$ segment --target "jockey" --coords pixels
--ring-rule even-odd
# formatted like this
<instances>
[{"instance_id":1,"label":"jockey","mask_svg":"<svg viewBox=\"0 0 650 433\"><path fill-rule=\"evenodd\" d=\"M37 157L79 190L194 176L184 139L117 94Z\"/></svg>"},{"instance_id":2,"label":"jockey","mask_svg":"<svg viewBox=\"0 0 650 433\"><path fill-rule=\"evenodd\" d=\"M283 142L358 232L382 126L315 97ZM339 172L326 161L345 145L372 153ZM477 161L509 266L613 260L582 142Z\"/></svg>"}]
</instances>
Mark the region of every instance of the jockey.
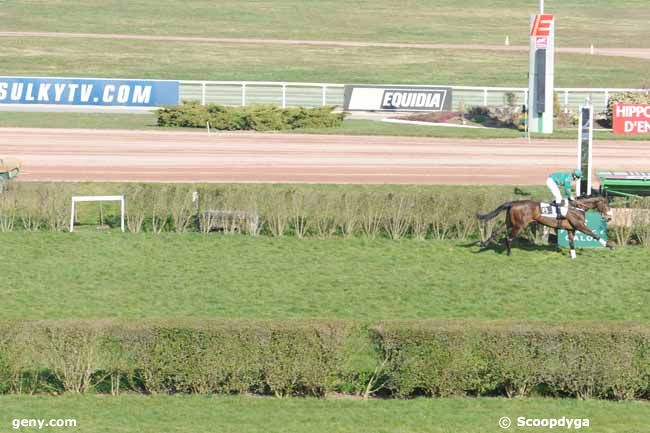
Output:
<instances>
[{"instance_id":1,"label":"jockey","mask_svg":"<svg viewBox=\"0 0 650 433\"><path fill-rule=\"evenodd\" d=\"M555 172L550 175L546 182L547 186L553 195L555 201L551 204L556 208L558 220L566 217L566 210L564 214L560 211L565 205L564 197L567 197L572 202L574 198L572 192L572 180L581 179L583 175L582 171L579 169L574 169L570 172Z\"/></svg>"}]
</instances>

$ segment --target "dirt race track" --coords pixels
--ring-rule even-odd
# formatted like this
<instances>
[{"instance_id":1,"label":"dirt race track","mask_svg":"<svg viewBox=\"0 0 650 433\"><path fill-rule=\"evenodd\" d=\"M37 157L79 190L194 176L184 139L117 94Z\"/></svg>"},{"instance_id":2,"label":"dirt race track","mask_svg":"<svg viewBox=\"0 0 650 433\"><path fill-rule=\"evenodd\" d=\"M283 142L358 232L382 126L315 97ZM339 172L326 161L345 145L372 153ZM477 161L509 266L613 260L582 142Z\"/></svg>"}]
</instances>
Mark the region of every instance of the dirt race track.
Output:
<instances>
[{"instance_id":1,"label":"dirt race track","mask_svg":"<svg viewBox=\"0 0 650 433\"><path fill-rule=\"evenodd\" d=\"M575 166L577 161L576 141L572 140L533 140L530 144L523 139L473 140L460 139L245 133L218 133L209 135L203 132L88 130L0 128L0 157L18 157L24 164L19 179L25 181L136 181L362 183L423 184L486 184L543 185L545 178L551 171ZM650 170L650 142L632 141L595 141L593 160L595 169Z\"/></svg>"}]
</instances>

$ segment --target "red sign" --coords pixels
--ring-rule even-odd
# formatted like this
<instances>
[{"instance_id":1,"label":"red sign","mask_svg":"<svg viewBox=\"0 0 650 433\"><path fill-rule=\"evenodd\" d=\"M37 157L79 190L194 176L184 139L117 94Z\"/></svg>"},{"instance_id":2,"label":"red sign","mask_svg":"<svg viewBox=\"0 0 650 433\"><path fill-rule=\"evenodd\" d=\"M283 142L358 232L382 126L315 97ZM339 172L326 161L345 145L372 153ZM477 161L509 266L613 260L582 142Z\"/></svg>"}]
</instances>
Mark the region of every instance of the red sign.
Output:
<instances>
[{"instance_id":1,"label":"red sign","mask_svg":"<svg viewBox=\"0 0 650 433\"><path fill-rule=\"evenodd\" d=\"M537 49L547 49L548 45L548 37L543 36L541 37L536 37L535 40L535 44Z\"/></svg>"},{"instance_id":2,"label":"red sign","mask_svg":"<svg viewBox=\"0 0 650 433\"><path fill-rule=\"evenodd\" d=\"M617 134L645 134L650 133L650 104L615 104L613 107L613 131Z\"/></svg>"},{"instance_id":3,"label":"red sign","mask_svg":"<svg viewBox=\"0 0 650 433\"><path fill-rule=\"evenodd\" d=\"M531 32L531 36L549 36L552 23L554 19L554 16L549 14L540 14L535 16L532 27Z\"/></svg>"}]
</instances>

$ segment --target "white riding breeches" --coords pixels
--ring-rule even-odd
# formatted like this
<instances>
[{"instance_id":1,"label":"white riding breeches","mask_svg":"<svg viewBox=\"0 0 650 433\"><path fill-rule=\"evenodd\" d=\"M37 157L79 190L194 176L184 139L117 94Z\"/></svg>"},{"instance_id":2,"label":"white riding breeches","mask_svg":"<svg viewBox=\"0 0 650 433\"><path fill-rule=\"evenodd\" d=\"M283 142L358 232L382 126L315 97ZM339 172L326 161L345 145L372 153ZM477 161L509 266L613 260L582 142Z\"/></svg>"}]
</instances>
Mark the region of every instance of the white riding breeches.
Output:
<instances>
[{"instance_id":1,"label":"white riding breeches","mask_svg":"<svg viewBox=\"0 0 650 433\"><path fill-rule=\"evenodd\" d=\"M562 199L562 195L558 186L555 181L551 178L549 177L546 182L547 187L548 187L552 194L557 204L561 203Z\"/></svg>"}]
</instances>

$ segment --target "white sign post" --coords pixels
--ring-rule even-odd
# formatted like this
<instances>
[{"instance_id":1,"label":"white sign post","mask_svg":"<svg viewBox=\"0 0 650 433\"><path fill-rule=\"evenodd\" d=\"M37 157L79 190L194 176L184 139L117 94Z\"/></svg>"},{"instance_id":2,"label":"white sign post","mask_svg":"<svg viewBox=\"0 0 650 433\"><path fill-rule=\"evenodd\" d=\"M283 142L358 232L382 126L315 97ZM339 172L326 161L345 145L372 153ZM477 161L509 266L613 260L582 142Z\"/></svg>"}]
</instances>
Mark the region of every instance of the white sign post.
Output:
<instances>
[{"instance_id":1,"label":"white sign post","mask_svg":"<svg viewBox=\"0 0 650 433\"><path fill-rule=\"evenodd\" d=\"M577 168L582 170L583 176L576 186L576 194L578 197L584 194L590 195L592 190L592 154L593 132L593 107L590 103L580 107L578 145L578 155Z\"/></svg>"},{"instance_id":2,"label":"white sign post","mask_svg":"<svg viewBox=\"0 0 650 433\"><path fill-rule=\"evenodd\" d=\"M545 133L553 133L554 71L555 25L554 15L544 14L542 9L540 14L530 16L529 68L528 109L528 127L530 132ZM542 3L540 8L544 8Z\"/></svg>"},{"instance_id":3,"label":"white sign post","mask_svg":"<svg viewBox=\"0 0 650 433\"><path fill-rule=\"evenodd\" d=\"M121 204L121 231L124 232L125 230L125 199L123 195L118 195L114 196L72 196L71 212L70 227L70 232L73 232L74 228L75 215L76 207L76 203L81 202L96 202L119 201Z\"/></svg>"}]
</instances>

